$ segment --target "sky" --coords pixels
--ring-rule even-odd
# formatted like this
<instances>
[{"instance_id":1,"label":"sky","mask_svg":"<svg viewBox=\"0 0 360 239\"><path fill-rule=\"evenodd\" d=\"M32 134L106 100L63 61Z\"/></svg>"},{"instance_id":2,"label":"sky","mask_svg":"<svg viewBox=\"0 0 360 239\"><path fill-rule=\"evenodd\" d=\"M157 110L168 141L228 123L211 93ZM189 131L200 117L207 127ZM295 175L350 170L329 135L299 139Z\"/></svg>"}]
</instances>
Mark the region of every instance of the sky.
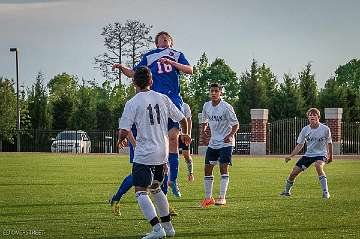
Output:
<instances>
[{"instance_id":1,"label":"sky","mask_svg":"<svg viewBox=\"0 0 360 239\"><path fill-rule=\"evenodd\" d=\"M101 35L102 27L115 22L125 23L127 19L138 20L152 26L152 36L163 30L170 32L174 39L174 49L183 52L191 64L195 65L204 51L211 62L220 57L239 75L249 69L253 58L260 64L265 63L275 74L280 83L285 72L296 76L310 62L319 87L323 87L327 79L333 76L337 66L345 64L353 58L360 58L360 32L358 24L360 20L360 1L356 0L228 0L154 0L150 1L134 0L0 0L0 76L15 80L15 53L8 50L12 47L19 47L19 74L20 84L29 87L35 82L36 75L40 71L45 74L45 83L58 74L65 72L89 80L95 79L99 83L105 81L98 69L94 69L94 57L105 52Z\"/></svg>"}]
</instances>

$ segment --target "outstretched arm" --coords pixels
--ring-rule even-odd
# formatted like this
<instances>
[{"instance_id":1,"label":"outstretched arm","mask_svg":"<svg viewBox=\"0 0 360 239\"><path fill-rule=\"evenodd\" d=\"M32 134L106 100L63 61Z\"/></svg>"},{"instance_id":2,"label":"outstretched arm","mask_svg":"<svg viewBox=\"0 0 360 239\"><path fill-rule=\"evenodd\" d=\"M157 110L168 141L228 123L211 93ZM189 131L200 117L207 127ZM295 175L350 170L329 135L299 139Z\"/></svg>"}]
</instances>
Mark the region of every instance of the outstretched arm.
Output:
<instances>
[{"instance_id":1,"label":"outstretched arm","mask_svg":"<svg viewBox=\"0 0 360 239\"><path fill-rule=\"evenodd\" d=\"M122 70L120 71L128 77L131 78L134 76L134 70L131 70L133 69L127 67L122 64L114 64L112 67L113 72L116 69Z\"/></svg>"}]
</instances>

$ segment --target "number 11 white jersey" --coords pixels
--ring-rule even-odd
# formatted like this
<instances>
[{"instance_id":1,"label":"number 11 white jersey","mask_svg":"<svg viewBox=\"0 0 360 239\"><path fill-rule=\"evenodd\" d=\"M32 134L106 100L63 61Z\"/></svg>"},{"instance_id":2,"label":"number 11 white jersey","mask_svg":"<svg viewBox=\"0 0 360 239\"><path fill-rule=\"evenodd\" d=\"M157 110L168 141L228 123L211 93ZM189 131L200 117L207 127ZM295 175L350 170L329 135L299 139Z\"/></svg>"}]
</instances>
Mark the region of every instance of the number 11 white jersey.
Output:
<instances>
[{"instance_id":1,"label":"number 11 white jersey","mask_svg":"<svg viewBox=\"0 0 360 239\"><path fill-rule=\"evenodd\" d=\"M136 136L137 144L135 150L133 162L148 165L158 165L166 163L168 159L169 148L168 131L168 118L171 118L175 122L182 120L184 116L171 101L166 95L151 90L144 92L139 92L125 104L125 108L119 123L119 129L130 130L132 125L135 123L137 131L137 138Z\"/></svg>"}]
</instances>

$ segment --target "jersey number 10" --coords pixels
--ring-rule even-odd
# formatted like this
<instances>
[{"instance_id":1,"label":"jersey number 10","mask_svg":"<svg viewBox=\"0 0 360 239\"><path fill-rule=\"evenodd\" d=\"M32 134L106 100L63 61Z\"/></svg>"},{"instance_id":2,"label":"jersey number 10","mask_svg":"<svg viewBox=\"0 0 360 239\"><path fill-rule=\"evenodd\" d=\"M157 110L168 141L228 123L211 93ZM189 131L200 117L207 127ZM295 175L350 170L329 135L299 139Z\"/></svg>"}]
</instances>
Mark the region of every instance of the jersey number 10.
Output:
<instances>
[{"instance_id":1,"label":"jersey number 10","mask_svg":"<svg viewBox=\"0 0 360 239\"><path fill-rule=\"evenodd\" d=\"M154 121L153 109L151 104L149 104L147 108L147 109L149 112L150 124L153 125L155 124ZM160 124L160 111L159 106L157 103L154 108L156 113L156 115L157 123Z\"/></svg>"},{"instance_id":2,"label":"jersey number 10","mask_svg":"<svg viewBox=\"0 0 360 239\"><path fill-rule=\"evenodd\" d=\"M158 70L158 74L163 74L165 70L166 73L168 73L172 71L172 66L169 64L162 64L159 62L157 62Z\"/></svg>"}]
</instances>

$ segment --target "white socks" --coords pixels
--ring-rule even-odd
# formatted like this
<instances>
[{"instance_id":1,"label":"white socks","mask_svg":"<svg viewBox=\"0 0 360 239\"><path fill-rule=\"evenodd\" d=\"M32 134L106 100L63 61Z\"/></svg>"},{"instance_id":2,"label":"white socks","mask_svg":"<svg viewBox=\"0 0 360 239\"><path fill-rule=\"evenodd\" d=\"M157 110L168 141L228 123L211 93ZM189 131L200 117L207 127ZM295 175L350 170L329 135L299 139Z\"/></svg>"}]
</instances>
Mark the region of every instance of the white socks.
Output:
<instances>
[{"instance_id":1,"label":"white socks","mask_svg":"<svg viewBox=\"0 0 360 239\"><path fill-rule=\"evenodd\" d=\"M134 194L136 194L136 198L141 209L145 217L148 221L150 221L154 218L157 217L155 208L147 192L143 191L139 191Z\"/></svg>"},{"instance_id":2,"label":"white socks","mask_svg":"<svg viewBox=\"0 0 360 239\"><path fill-rule=\"evenodd\" d=\"M204 184L205 194L205 198L207 198L207 199L212 197L212 193L214 177L213 175L209 176L205 176L204 179Z\"/></svg>"},{"instance_id":3,"label":"white socks","mask_svg":"<svg viewBox=\"0 0 360 239\"><path fill-rule=\"evenodd\" d=\"M327 179L325 175L321 175L320 177L319 175L319 180L323 193L328 193L328 188Z\"/></svg>"},{"instance_id":4,"label":"white socks","mask_svg":"<svg viewBox=\"0 0 360 239\"><path fill-rule=\"evenodd\" d=\"M160 217L164 217L169 215L169 204L166 196L160 188L156 189L157 190L152 191L152 193L154 197L155 202L157 206L157 208L159 212Z\"/></svg>"},{"instance_id":5,"label":"white socks","mask_svg":"<svg viewBox=\"0 0 360 239\"><path fill-rule=\"evenodd\" d=\"M222 176L221 174L220 185L220 196L221 198L225 198L228 187L229 181L229 175L227 174L223 174Z\"/></svg>"}]
</instances>

